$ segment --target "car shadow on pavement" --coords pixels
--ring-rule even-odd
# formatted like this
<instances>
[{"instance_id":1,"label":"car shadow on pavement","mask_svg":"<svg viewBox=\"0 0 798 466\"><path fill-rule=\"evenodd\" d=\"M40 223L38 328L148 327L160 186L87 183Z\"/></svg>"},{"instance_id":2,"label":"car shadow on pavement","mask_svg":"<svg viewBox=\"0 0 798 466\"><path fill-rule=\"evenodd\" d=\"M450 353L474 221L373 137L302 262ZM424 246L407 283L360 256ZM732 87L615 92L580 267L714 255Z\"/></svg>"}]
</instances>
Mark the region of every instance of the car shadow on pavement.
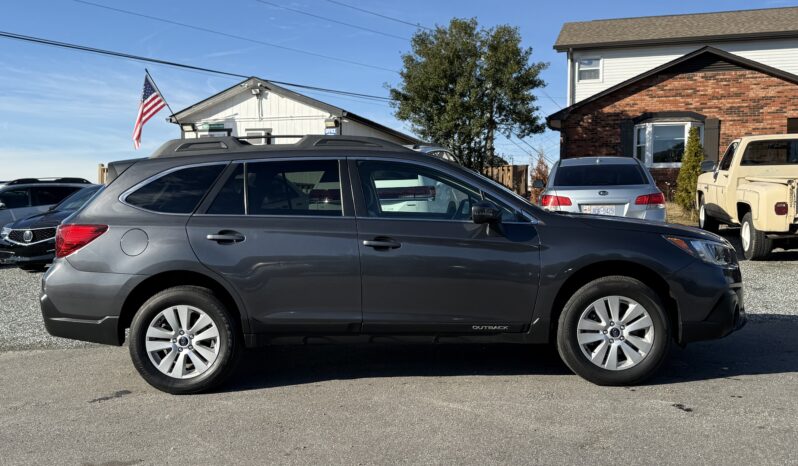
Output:
<instances>
[{"instance_id":1,"label":"car shadow on pavement","mask_svg":"<svg viewBox=\"0 0 798 466\"><path fill-rule=\"evenodd\" d=\"M553 345L527 345L403 344L354 344L348 345L275 346L246 352L233 379L220 390L237 391L314 383L322 381L396 377L509 376L527 375L534 376L566 375L571 373L560 359ZM741 379L747 376L798 372L798 324L798 316L756 314L743 329L721 340L695 343L681 349L674 345L659 374L647 381L645 385L660 385L712 379Z\"/></svg>"}]
</instances>

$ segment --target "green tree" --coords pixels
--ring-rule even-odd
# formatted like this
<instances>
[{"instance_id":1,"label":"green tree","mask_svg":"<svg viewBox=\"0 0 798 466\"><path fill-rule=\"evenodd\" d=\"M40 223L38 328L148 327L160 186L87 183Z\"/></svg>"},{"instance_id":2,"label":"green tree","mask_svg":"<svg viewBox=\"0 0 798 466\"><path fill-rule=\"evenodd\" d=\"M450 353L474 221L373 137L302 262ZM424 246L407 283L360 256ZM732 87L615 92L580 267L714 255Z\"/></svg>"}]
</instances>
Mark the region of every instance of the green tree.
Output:
<instances>
[{"instance_id":1,"label":"green tree","mask_svg":"<svg viewBox=\"0 0 798 466\"><path fill-rule=\"evenodd\" d=\"M695 211L695 204L697 183L697 179L701 172L701 163L704 158L704 150L700 142L699 129L693 126L689 132L686 147L681 162L681 167L678 174L675 200L685 211L691 213Z\"/></svg>"},{"instance_id":2,"label":"green tree","mask_svg":"<svg viewBox=\"0 0 798 466\"><path fill-rule=\"evenodd\" d=\"M396 88L389 87L397 119L410 122L414 131L423 138L451 149L467 166L479 170L496 163L495 138L499 135L525 137L544 130L533 90L545 86L538 74L548 65L530 62L532 49L522 47L520 34L517 28L503 25L488 29L478 27L476 19L455 19L447 27L439 26L431 31L420 31L413 36L411 52L403 55L402 83Z\"/></svg>"}]
</instances>

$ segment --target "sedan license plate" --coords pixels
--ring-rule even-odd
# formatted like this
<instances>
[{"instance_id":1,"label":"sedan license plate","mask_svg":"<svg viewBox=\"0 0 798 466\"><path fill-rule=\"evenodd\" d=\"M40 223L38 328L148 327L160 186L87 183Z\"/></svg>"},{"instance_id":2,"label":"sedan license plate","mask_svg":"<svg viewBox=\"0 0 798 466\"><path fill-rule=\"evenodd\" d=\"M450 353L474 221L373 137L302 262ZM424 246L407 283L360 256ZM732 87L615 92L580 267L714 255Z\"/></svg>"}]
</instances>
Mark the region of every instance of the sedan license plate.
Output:
<instances>
[{"instance_id":1,"label":"sedan license plate","mask_svg":"<svg viewBox=\"0 0 798 466\"><path fill-rule=\"evenodd\" d=\"M582 213L590 214L605 215L616 215L616 205L583 205L581 207Z\"/></svg>"}]
</instances>

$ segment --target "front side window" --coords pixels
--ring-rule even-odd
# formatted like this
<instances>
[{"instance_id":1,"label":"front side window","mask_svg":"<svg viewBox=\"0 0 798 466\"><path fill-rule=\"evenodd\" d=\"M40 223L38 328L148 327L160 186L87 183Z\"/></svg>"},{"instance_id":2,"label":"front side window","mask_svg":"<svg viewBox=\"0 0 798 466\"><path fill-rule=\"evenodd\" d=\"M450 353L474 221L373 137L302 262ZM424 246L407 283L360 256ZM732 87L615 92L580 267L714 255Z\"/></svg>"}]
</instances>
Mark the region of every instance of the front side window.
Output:
<instances>
[{"instance_id":1,"label":"front side window","mask_svg":"<svg viewBox=\"0 0 798 466\"><path fill-rule=\"evenodd\" d=\"M720 164L718 169L725 171L729 170L739 143L735 141L727 148L727 150L722 157Z\"/></svg>"},{"instance_id":2,"label":"front side window","mask_svg":"<svg viewBox=\"0 0 798 466\"><path fill-rule=\"evenodd\" d=\"M636 125L635 130L634 156L650 167L679 167L685 150L689 130L694 127L699 128L699 137L703 140L703 126L696 122L655 122Z\"/></svg>"},{"instance_id":3,"label":"front side window","mask_svg":"<svg viewBox=\"0 0 798 466\"><path fill-rule=\"evenodd\" d=\"M30 197L28 189L13 189L0 193L0 201L4 206L4 208L10 209L28 207L30 206Z\"/></svg>"},{"instance_id":4,"label":"front side window","mask_svg":"<svg viewBox=\"0 0 798 466\"><path fill-rule=\"evenodd\" d=\"M740 165L777 165L798 164L798 140L771 140L767 141L753 141L748 144L741 160Z\"/></svg>"},{"instance_id":5,"label":"front side window","mask_svg":"<svg viewBox=\"0 0 798 466\"><path fill-rule=\"evenodd\" d=\"M246 163L247 197L248 215L312 215L343 216L339 164L337 160L309 160L305 161L283 161Z\"/></svg>"},{"instance_id":6,"label":"front side window","mask_svg":"<svg viewBox=\"0 0 798 466\"><path fill-rule=\"evenodd\" d=\"M596 81L601 79L601 58L584 58L577 61L577 77L578 81Z\"/></svg>"},{"instance_id":7,"label":"front side window","mask_svg":"<svg viewBox=\"0 0 798 466\"><path fill-rule=\"evenodd\" d=\"M471 207L482 198L479 191L452 179L442 173L426 167L398 162L372 161L360 161L358 167L369 217L442 220L467 220L471 218Z\"/></svg>"},{"instance_id":8,"label":"front side window","mask_svg":"<svg viewBox=\"0 0 798 466\"><path fill-rule=\"evenodd\" d=\"M222 164L214 164L180 169L166 174L157 178L134 191L125 197L125 202L133 206L148 210L162 213L185 214L192 213L226 165Z\"/></svg>"}]
</instances>

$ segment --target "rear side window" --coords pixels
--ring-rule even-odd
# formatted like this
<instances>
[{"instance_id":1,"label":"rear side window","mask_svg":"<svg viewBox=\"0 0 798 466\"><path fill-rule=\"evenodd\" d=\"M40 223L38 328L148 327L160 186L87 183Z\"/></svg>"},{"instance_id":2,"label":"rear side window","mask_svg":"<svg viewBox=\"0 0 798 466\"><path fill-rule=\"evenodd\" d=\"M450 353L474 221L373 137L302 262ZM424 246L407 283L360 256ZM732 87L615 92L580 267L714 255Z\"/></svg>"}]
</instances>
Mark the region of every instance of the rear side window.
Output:
<instances>
[{"instance_id":1,"label":"rear side window","mask_svg":"<svg viewBox=\"0 0 798 466\"><path fill-rule=\"evenodd\" d=\"M166 213L187 214L193 212L196 207L226 165L216 164L180 169L162 176L146 184L127 196L124 201L130 205L157 212Z\"/></svg>"},{"instance_id":2,"label":"rear side window","mask_svg":"<svg viewBox=\"0 0 798 466\"><path fill-rule=\"evenodd\" d=\"M554 181L553 186L571 186L575 187L588 186L640 185L648 184L648 181L640 166L636 164L590 164L592 165L562 166L558 167Z\"/></svg>"},{"instance_id":3,"label":"rear side window","mask_svg":"<svg viewBox=\"0 0 798 466\"><path fill-rule=\"evenodd\" d=\"M8 209L21 208L30 206L29 189L13 189L15 190L10 190L0 193L0 202Z\"/></svg>"},{"instance_id":4,"label":"rear side window","mask_svg":"<svg viewBox=\"0 0 798 466\"><path fill-rule=\"evenodd\" d=\"M42 186L40 187L35 187L31 189L32 195L32 205L37 206L57 204L76 191L81 188L74 187L54 186Z\"/></svg>"},{"instance_id":5,"label":"rear side window","mask_svg":"<svg viewBox=\"0 0 798 466\"><path fill-rule=\"evenodd\" d=\"M343 216L338 160L308 160L306 161L283 161L246 163L247 197L248 215L310 215Z\"/></svg>"},{"instance_id":6,"label":"rear side window","mask_svg":"<svg viewBox=\"0 0 798 466\"><path fill-rule=\"evenodd\" d=\"M769 141L753 141L748 144L746 148L741 161L741 165L769 165L798 164L798 140L771 140Z\"/></svg>"}]
</instances>

